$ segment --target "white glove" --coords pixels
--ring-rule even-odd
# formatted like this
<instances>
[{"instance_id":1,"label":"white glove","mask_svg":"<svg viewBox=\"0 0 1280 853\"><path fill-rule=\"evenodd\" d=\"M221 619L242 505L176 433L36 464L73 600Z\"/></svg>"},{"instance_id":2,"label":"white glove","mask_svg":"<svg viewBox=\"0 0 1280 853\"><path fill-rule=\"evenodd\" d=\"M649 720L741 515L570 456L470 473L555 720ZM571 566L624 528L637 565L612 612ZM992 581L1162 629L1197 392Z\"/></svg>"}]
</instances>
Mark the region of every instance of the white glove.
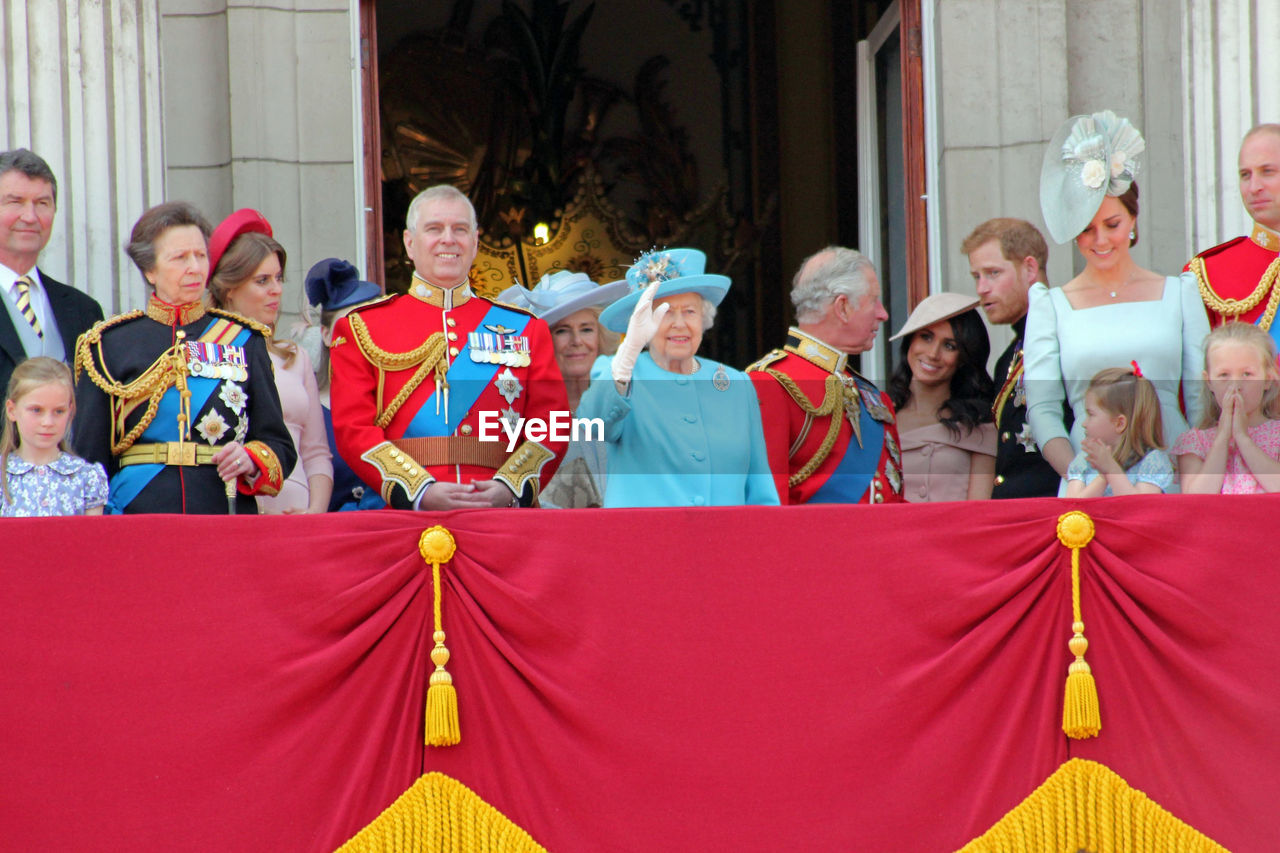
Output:
<instances>
[{"instance_id":1,"label":"white glove","mask_svg":"<svg viewBox=\"0 0 1280 853\"><path fill-rule=\"evenodd\" d=\"M653 337L670 306L665 303L654 310L652 304L654 296L661 282L654 282L648 286L640 298L630 318L625 338L620 345L612 361L611 372L613 380L621 386L629 385L638 356Z\"/></svg>"}]
</instances>

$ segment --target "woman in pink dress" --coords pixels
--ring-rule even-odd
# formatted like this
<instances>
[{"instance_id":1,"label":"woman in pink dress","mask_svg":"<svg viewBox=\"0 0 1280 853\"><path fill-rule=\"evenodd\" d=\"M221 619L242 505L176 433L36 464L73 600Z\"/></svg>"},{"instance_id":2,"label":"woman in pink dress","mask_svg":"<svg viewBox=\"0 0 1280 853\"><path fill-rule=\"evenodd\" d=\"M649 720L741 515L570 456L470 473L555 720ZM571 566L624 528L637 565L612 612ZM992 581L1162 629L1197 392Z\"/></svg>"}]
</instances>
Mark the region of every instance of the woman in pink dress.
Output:
<instances>
[{"instance_id":1,"label":"woman in pink dress","mask_svg":"<svg viewBox=\"0 0 1280 853\"><path fill-rule=\"evenodd\" d=\"M326 513L333 486L333 464L326 435L317 382L310 359L294 342L268 339L268 347L285 421L298 453L298 463L276 497L258 497L259 512L268 514ZM232 214L216 228L209 242L211 274L208 289L214 305L240 314L274 332L280 309L286 253L273 238L270 224L256 211L244 208Z\"/></svg>"},{"instance_id":2,"label":"woman in pink dress","mask_svg":"<svg viewBox=\"0 0 1280 853\"><path fill-rule=\"evenodd\" d=\"M976 309L978 298L952 293L930 295L916 307L901 330L890 339L901 339L900 362L888 384L888 393L895 406L902 457L904 499L911 502L989 499L993 488L997 437L991 414L994 386L985 366L990 352L989 337Z\"/></svg>"}]
</instances>

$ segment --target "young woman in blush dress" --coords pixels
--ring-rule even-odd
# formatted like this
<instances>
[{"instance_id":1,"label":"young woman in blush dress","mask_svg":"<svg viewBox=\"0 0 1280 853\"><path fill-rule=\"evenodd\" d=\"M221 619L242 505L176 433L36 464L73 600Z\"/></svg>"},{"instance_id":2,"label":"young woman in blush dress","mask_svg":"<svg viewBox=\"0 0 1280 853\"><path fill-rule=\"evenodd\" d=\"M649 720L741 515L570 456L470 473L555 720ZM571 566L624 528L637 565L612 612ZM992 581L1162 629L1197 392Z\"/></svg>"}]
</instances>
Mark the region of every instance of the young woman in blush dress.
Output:
<instances>
[{"instance_id":1,"label":"young woman in blush dress","mask_svg":"<svg viewBox=\"0 0 1280 853\"><path fill-rule=\"evenodd\" d=\"M918 304L901 330L890 339L901 339L901 360L887 387L895 407L902 453L903 497L910 502L989 499L993 490L997 437L991 410L995 386L985 366L990 352L989 337L976 309L978 298L952 293L932 295Z\"/></svg>"}]
</instances>

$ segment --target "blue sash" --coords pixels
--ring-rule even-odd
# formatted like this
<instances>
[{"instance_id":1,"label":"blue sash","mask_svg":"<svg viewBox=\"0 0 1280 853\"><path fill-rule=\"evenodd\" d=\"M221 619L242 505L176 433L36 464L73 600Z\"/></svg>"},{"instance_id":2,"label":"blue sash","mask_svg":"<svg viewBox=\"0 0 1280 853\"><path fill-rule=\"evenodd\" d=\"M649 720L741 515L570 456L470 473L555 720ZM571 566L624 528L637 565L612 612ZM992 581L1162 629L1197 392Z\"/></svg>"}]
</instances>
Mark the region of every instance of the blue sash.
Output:
<instances>
[{"instance_id":1,"label":"blue sash","mask_svg":"<svg viewBox=\"0 0 1280 853\"><path fill-rule=\"evenodd\" d=\"M166 466L158 463L123 466L109 481L109 499L104 510L108 514L121 514L124 510ZM176 386L171 386L164 393L160 400L155 418L139 438L139 442L145 443L177 441L179 437L177 417L180 411L180 398ZM191 393L190 410L193 416L201 410L224 380L217 378L188 376L187 386ZM230 344L243 347L249 338L250 330L244 327ZM219 318L213 317L210 326Z\"/></svg>"},{"instance_id":2,"label":"blue sash","mask_svg":"<svg viewBox=\"0 0 1280 853\"><path fill-rule=\"evenodd\" d=\"M1276 343L1278 348L1280 348L1280 322L1274 322L1267 331ZM1260 325L1262 320L1266 316L1266 312L1263 312L1254 322L1255 325Z\"/></svg>"},{"instance_id":3,"label":"blue sash","mask_svg":"<svg viewBox=\"0 0 1280 853\"><path fill-rule=\"evenodd\" d=\"M470 339L454 359L446 375L449 386L449 408L451 412L450 422L445 424L445 408L442 400L439 413L431 397L420 407L405 430L403 437L410 438L452 435L497 373L506 365L475 362L470 357ZM521 335L529 322L530 316L494 304L482 320L479 329L488 324L514 328L513 335Z\"/></svg>"},{"instance_id":4,"label":"blue sash","mask_svg":"<svg viewBox=\"0 0 1280 853\"><path fill-rule=\"evenodd\" d=\"M858 503L863 499L877 470L884 448L884 425L867 414L866 406L860 406L860 419L862 446L858 446L856 439L851 435L843 456L835 469L827 480L810 499L808 503ZM843 416L838 413L832 417Z\"/></svg>"}]
</instances>

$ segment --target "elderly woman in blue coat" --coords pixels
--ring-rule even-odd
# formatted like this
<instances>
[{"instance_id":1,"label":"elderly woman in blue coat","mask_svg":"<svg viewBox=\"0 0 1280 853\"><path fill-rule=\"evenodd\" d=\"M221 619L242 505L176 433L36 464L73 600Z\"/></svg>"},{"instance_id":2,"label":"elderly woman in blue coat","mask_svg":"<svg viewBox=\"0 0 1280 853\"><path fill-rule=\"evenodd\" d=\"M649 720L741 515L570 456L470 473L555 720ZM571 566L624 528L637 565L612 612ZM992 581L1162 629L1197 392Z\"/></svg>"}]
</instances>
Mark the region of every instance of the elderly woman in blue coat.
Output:
<instances>
[{"instance_id":1,"label":"elderly woman in blue coat","mask_svg":"<svg viewBox=\"0 0 1280 853\"><path fill-rule=\"evenodd\" d=\"M630 293L602 312L601 321L608 329L627 333L615 356L601 356L592 367L591 381L576 416L603 420L610 470L604 498L605 507L703 506L780 503L767 462L758 401L746 374L696 354L731 281L725 276L705 274L705 254L692 248L646 252L626 273Z\"/></svg>"}]
</instances>

